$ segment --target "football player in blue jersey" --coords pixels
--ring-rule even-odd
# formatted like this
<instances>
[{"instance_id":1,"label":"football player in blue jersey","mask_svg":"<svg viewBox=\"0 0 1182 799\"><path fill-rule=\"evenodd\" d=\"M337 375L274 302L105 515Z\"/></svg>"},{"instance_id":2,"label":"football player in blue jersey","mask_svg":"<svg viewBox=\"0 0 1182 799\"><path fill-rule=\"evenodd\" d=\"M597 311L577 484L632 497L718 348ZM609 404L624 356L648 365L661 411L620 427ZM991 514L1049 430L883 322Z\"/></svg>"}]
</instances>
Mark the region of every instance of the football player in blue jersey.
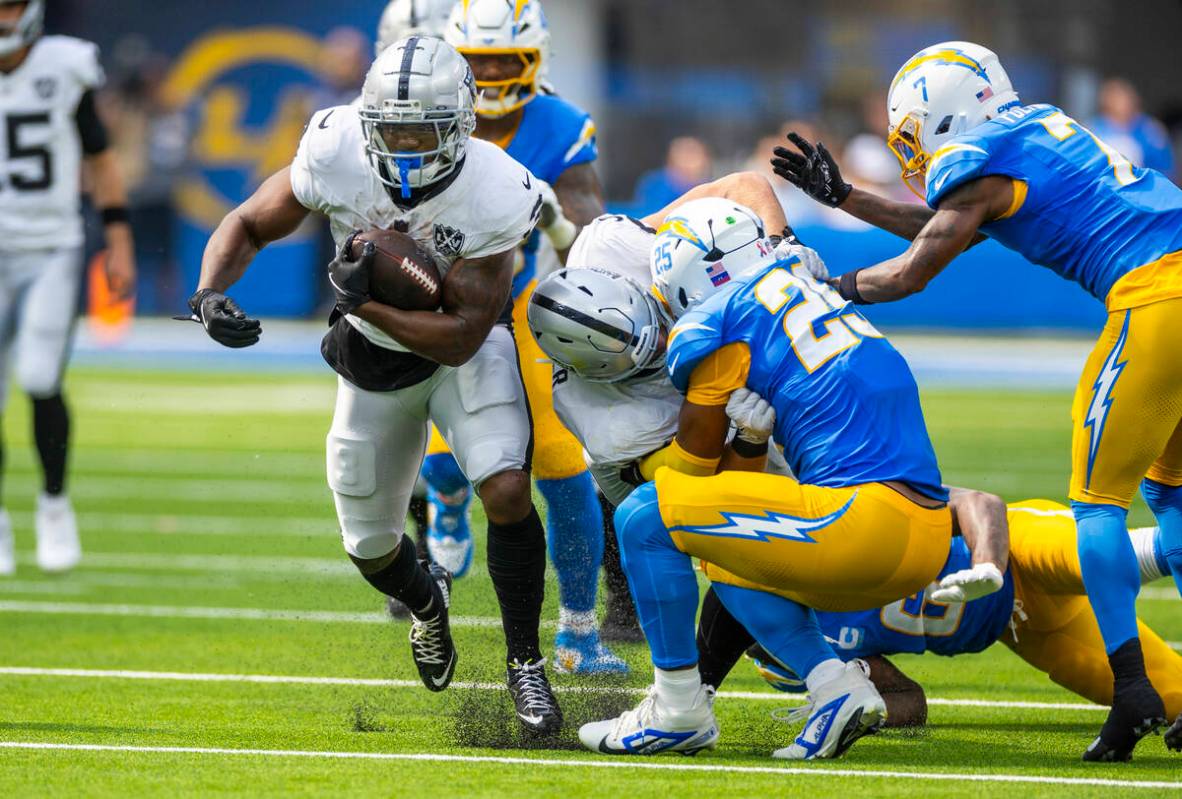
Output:
<instances>
[{"instance_id":1,"label":"football player in blue jersey","mask_svg":"<svg viewBox=\"0 0 1182 799\"><path fill-rule=\"evenodd\" d=\"M453 8L443 37L470 61L479 93L475 137L496 143L540 180L545 198L541 221L522 248L513 285L515 330L526 331L526 301L539 275L560 264L581 227L603 213L602 189L593 165L598 156L595 124L585 112L548 91L542 84L548 62L550 34L538 0L460 0ZM600 566L603 559L603 516L593 481L582 458L582 448L553 412L550 365L527 332L515 336L534 423L533 476L546 502L549 549L559 582L560 607L554 666L558 671L587 674L627 673L627 665L601 642L595 610ZM464 517L472 491L439 436L434 434L424 466L433 512L433 525L428 541L441 557L450 546L466 553L459 565L471 562L471 536Z\"/></svg>"},{"instance_id":2,"label":"football player in blue jersey","mask_svg":"<svg viewBox=\"0 0 1182 799\"><path fill-rule=\"evenodd\" d=\"M842 660L864 659L888 709L888 726L919 726L926 722L926 704L923 689L885 658L891 654L928 652L948 656L979 652L999 641L1062 686L1098 704L1107 705L1112 701L1112 679L1101 634L1088 604L1079 567L1075 525L1070 508L1047 500L1031 500L1009 505L1010 555L1002 589L985 597L963 601L937 601L931 589L870 611L838 613L817 612L820 627ZM717 596L708 594L704 602L699 630L700 670L704 681L717 687L753 640L729 614ZM1148 672L1171 714L1182 713L1182 656L1142 622L1139 627ZM1001 505L999 498L954 489L951 505L961 520L964 537L954 538L941 578L967 568L978 545L964 521L966 499L979 505L982 498ZM1160 528L1141 528L1127 532L1137 557L1141 582L1148 583L1170 572L1163 553ZM762 676L780 691L803 692L803 681L755 644L749 652ZM1167 733L1167 746L1182 750L1182 727Z\"/></svg>"},{"instance_id":3,"label":"football player in blue jersey","mask_svg":"<svg viewBox=\"0 0 1182 799\"><path fill-rule=\"evenodd\" d=\"M674 441L639 464L648 481L618 507L616 521L622 558L655 667L655 685L642 705L614 719L583 725L579 737L588 748L610 754L645 754L663 750L691 752L713 746L719 737L712 710L713 690L700 679L694 633L698 594L691 558L699 558L719 597L739 621L805 679L816 706L800 736L773 756L792 759L834 758L882 723L886 710L881 697L856 665L842 664L820 632L813 609L840 611L875 608L922 590L934 579L947 557L953 521L920 407L916 384L904 360L866 319L796 260L778 260L759 221L752 211L727 200L701 199L682 206L660 227L651 252L654 289L678 322L669 333L666 362L672 383L685 394ZM732 399L752 392L764 397L774 410L774 436L798 480L762 473L768 448L740 436L727 445ZM996 558L977 562L956 584L981 595L1003 586ZM992 539L1005 549L1004 516Z\"/></svg>"},{"instance_id":4,"label":"football player in blue jersey","mask_svg":"<svg viewBox=\"0 0 1182 799\"><path fill-rule=\"evenodd\" d=\"M1100 733L1084 754L1084 760L1129 760L1139 739L1167 722L1163 702L1146 675L1134 606L1140 586L1136 559L1125 530L1127 509L1139 484L1162 530L1163 553L1176 582L1182 589L1182 362L1175 349L1182 336L1182 191L1159 172L1138 168L1054 105L1022 105L995 53L972 43L949 42L923 49L894 76L888 99L890 126L888 143L903 165L903 178L927 203L927 207L886 200L847 185L824 147L790 136L798 151L777 147L774 169L816 199L913 241L905 254L880 264L844 274L833 282L843 297L856 303L889 302L919 291L966 248L986 235L1081 286L1106 305L1109 320L1080 377L1073 407L1072 479L1069 494L1079 531L1078 546L1084 585L1104 639L1114 677L1113 706Z\"/></svg>"}]
</instances>

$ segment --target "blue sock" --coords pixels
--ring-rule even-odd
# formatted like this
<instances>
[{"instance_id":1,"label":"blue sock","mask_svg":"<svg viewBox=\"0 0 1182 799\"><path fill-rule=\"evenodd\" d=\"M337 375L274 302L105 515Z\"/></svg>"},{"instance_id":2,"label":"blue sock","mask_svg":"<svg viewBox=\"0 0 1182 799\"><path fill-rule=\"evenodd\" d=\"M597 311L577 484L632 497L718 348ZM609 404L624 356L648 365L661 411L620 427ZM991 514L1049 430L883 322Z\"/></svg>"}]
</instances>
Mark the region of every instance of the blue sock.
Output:
<instances>
[{"instance_id":1,"label":"blue sock","mask_svg":"<svg viewBox=\"0 0 1182 799\"><path fill-rule=\"evenodd\" d=\"M535 481L547 504L547 535L550 555L557 574L561 607L581 614L595 610L599 575L603 554L603 518L592 478L587 471L570 478Z\"/></svg>"},{"instance_id":2,"label":"blue sock","mask_svg":"<svg viewBox=\"0 0 1182 799\"><path fill-rule=\"evenodd\" d=\"M420 473L428 486L428 500L435 509L435 517L431 528L433 533L451 535L461 540L470 535L467 514L473 492L469 483L452 454L446 452L429 455L424 460Z\"/></svg>"},{"instance_id":3,"label":"blue sock","mask_svg":"<svg viewBox=\"0 0 1182 799\"><path fill-rule=\"evenodd\" d=\"M698 659L696 643L696 619L698 604L698 586L691 558L677 549L660 516L655 485L651 482L642 486L618 507L614 517L622 563L635 603L638 617L650 647L653 665L668 670L694 665Z\"/></svg>"},{"instance_id":4,"label":"blue sock","mask_svg":"<svg viewBox=\"0 0 1182 799\"><path fill-rule=\"evenodd\" d=\"M1145 477L1141 486L1142 493L1149 507L1157 519L1159 531L1155 544L1155 550L1159 555L1159 561L1164 559L1180 593L1182 593L1182 487L1171 487Z\"/></svg>"},{"instance_id":5,"label":"blue sock","mask_svg":"<svg viewBox=\"0 0 1182 799\"><path fill-rule=\"evenodd\" d=\"M1127 511L1116 505L1073 502L1072 507L1078 529L1078 549L1084 585L1104 641L1107 653L1111 654L1127 641L1138 636L1135 602L1140 588L1140 572L1136 556L1126 527Z\"/></svg>"},{"instance_id":6,"label":"blue sock","mask_svg":"<svg viewBox=\"0 0 1182 799\"><path fill-rule=\"evenodd\" d=\"M775 594L714 582L713 587L726 608L768 652L794 671L803 680L821 662L838 657L821 631L814 610Z\"/></svg>"}]
</instances>

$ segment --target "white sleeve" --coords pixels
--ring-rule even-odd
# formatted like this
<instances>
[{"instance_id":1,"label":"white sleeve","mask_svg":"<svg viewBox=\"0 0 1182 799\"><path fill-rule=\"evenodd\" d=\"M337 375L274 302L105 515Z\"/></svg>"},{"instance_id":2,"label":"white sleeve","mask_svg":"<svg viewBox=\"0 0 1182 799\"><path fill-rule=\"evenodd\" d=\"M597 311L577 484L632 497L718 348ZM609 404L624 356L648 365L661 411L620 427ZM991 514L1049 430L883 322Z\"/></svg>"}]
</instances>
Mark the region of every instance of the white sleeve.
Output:
<instances>
[{"instance_id":1,"label":"white sleeve","mask_svg":"<svg viewBox=\"0 0 1182 799\"><path fill-rule=\"evenodd\" d=\"M317 126L317 120L323 117L325 112L321 111L314 115L301 139L299 147L291 165L290 178L294 196L304 207L314 211L325 213L330 204L328 196L328 188L321 176L323 172L323 165L317 155L322 143L316 140L324 131Z\"/></svg>"},{"instance_id":2,"label":"white sleeve","mask_svg":"<svg viewBox=\"0 0 1182 799\"><path fill-rule=\"evenodd\" d=\"M105 73L101 65L98 45L90 42L85 42L86 48L86 55L80 62L79 78L86 90L93 90L101 88L105 83Z\"/></svg>"},{"instance_id":3,"label":"white sleeve","mask_svg":"<svg viewBox=\"0 0 1182 799\"><path fill-rule=\"evenodd\" d=\"M473 198L475 206L471 211L473 218L481 220L479 227L466 241L461 256L469 259L485 257L514 249L520 246L534 229L540 215L543 201L538 179L523 166L494 146L488 145L483 150L470 152L469 158L487 159L477 176L479 197ZM484 142L473 141L471 145L484 145Z\"/></svg>"}]
</instances>

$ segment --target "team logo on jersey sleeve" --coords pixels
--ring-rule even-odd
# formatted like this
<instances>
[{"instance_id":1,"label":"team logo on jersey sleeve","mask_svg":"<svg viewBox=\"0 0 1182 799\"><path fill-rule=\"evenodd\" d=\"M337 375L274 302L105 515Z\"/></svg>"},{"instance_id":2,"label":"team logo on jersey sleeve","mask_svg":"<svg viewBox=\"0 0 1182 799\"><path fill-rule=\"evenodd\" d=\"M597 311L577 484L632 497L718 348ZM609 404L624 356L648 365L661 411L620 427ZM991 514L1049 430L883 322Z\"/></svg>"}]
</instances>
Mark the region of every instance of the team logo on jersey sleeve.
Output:
<instances>
[{"instance_id":1,"label":"team logo on jersey sleeve","mask_svg":"<svg viewBox=\"0 0 1182 799\"><path fill-rule=\"evenodd\" d=\"M459 257L463 251L466 238L464 232L449 226L436 224L434 228L434 245L437 252L441 255L448 257Z\"/></svg>"}]
</instances>

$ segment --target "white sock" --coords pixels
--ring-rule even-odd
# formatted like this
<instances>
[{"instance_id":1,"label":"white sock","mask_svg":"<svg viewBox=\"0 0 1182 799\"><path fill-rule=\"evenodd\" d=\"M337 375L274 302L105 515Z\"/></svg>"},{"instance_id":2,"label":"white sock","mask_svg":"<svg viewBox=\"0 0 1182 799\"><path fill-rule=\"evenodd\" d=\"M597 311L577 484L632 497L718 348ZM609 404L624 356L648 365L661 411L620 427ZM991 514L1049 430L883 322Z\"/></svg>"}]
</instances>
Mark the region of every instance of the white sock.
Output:
<instances>
[{"instance_id":1,"label":"white sock","mask_svg":"<svg viewBox=\"0 0 1182 799\"><path fill-rule=\"evenodd\" d=\"M845 670L845 665L840 659L832 658L820 663L810 671L805 680L808 691L812 693L825 684L841 676Z\"/></svg>"},{"instance_id":2,"label":"white sock","mask_svg":"<svg viewBox=\"0 0 1182 799\"><path fill-rule=\"evenodd\" d=\"M695 664L692 668L671 671L658 668L654 668L655 684L657 695L662 705L676 711L686 711L692 708L702 684L698 668Z\"/></svg>"},{"instance_id":3,"label":"white sock","mask_svg":"<svg viewBox=\"0 0 1182 799\"><path fill-rule=\"evenodd\" d=\"M597 631L597 620L595 611L578 612L560 606L558 631L568 631L578 635L585 635Z\"/></svg>"},{"instance_id":4,"label":"white sock","mask_svg":"<svg viewBox=\"0 0 1182 799\"><path fill-rule=\"evenodd\" d=\"M1159 530L1155 527L1130 529L1129 533L1137 558L1140 569L1142 585L1165 576L1160 569L1155 550L1155 543Z\"/></svg>"}]
</instances>

